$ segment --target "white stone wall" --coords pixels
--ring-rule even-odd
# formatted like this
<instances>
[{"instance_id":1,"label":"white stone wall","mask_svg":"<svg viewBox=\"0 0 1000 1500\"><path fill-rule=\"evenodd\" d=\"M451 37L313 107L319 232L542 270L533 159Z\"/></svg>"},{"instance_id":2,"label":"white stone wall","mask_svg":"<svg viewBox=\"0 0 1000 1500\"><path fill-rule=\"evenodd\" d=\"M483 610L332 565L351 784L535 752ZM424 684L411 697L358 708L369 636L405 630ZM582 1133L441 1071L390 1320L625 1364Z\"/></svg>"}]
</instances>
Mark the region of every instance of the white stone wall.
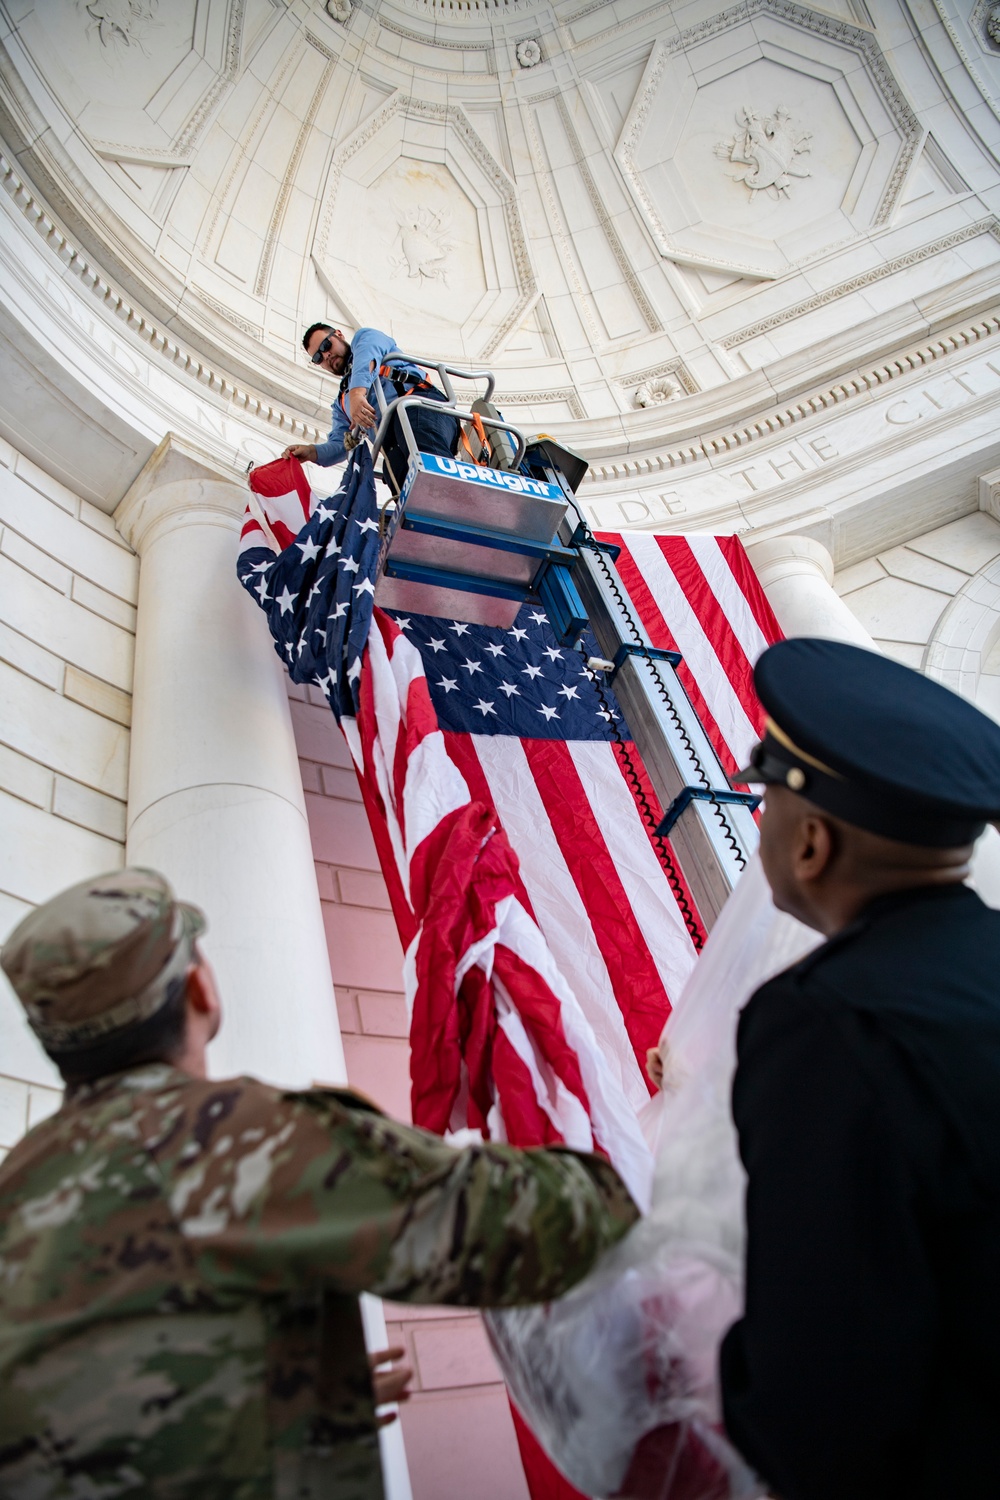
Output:
<instances>
[{"instance_id":1,"label":"white stone wall","mask_svg":"<svg viewBox=\"0 0 1000 1500\"><path fill-rule=\"evenodd\" d=\"M0 443L0 940L35 903L79 879L119 866L123 862L137 570L137 560L106 515L75 495L6 444ZM58 1075L29 1034L5 980L0 980L0 1152L57 1105Z\"/></svg>"},{"instance_id":2,"label":"white stone wall","mask_svg":"<svg viewBox=\"0 0 1000 1500\"><path fill-rule=\"evenodd\" d=\"M978 511L912 538L905 545L894 547L837 572L833 584L852 612L874 638L883 651L917 670L926 669L929 649L943 614L954 598L1000 554L1000 524L987 512ZM965 684L967 695L977 697L974 685Z\"/></svg>"}]
</instances>

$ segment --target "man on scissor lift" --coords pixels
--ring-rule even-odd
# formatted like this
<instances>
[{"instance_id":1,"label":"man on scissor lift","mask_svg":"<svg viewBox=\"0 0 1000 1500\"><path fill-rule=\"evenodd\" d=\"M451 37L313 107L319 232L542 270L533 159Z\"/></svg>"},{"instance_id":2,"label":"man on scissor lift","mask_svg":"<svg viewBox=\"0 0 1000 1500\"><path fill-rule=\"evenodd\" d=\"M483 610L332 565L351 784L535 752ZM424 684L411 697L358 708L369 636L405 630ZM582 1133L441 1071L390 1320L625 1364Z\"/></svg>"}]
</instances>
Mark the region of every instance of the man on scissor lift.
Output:
<instances>
[{"instance_id":1,"label":"man on scissor lift","mask_svg":"<svg viewBox=\"0 0 1000 1500\"><path fill-rule=\"evenodd\" d=\"M341 461L349 450L344 441L351 429L375 430L379 417L374 388L375 381L380 379L387 403L411 393L434 402L447 402L445 394L427 381L419 367L404 363L386 364L389 357L400 353L394 338L376 329L362 327L349 343L340 330L318 321L305 330L302 343L312 362L340 380L339 395L332 405L332 428L325 443L291 445L282 454L328 467ZM419 451L448 457L454 455L459 437L459 421L447 412L438 413L425 407L412 407L407 412ZM381 451L397 493L407 473L409 454L397 415L391 423Z\"/></svg>"}]
</instances>

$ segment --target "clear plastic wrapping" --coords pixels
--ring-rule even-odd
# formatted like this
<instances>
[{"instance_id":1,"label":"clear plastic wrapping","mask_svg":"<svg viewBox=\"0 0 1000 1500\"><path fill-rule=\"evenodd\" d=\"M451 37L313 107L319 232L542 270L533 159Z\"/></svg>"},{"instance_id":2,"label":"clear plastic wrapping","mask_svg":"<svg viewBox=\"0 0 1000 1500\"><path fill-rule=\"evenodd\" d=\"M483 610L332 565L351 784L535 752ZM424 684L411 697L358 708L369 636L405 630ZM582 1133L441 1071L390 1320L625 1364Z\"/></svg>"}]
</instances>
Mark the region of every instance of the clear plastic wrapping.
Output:
<instances>
[{"instance_id":1,"label":"clear plastic wrapping","mask_svg":"<svg viewBox=\"0 0 1000 1500\"><path fill-rule=\"evenodd\" d=\"M665 1028L661 1044L665 1073L664 1089L647 1105L640 1120L656 1159L650 1214L569 1294L548 1306L488 1313L485 1320L511 1395L551 1460L587 1496L653 1500L747 1500L764 1492L723 1434L717 1378L718 1345L742 1309L743 1177L729 1106L738 1011L755 987L815 946L818 936L775 911L758 860L754 860L729 900Z\"/></svg>"}]
</instances>

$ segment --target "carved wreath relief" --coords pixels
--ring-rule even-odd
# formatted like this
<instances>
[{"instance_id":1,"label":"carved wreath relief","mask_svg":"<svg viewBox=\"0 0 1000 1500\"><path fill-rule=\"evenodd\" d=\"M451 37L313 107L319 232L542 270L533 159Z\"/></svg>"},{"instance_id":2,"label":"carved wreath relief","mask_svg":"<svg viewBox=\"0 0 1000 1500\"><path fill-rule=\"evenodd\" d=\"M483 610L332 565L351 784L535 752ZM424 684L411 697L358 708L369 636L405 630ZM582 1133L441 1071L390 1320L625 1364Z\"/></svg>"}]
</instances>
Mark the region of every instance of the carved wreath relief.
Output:
<instances>
[{"instance_id":1,"label":"carved wreath relief","mask_svg":"<svg viewBox=\"0 0 1000 1500\"><path fill-rule=\"evenodd\" d=\"M143 50L144 35L152 23L158 4L158 0L84 0L83 8L98 31L101 43L105 46L125 47L136 46Z\"/></svg>"},{"instance_id":2,"label":"carved wreath relief","mask_svg":"<svg viewBox=\"0 0 1000 1500\"><path fill-rule=\"evenodd\" d=\"M800 130L793 124L790 113L784 106L778 106L772 115L764 116L744 105L736 115L740 129L733 138L716 146L715 151L719 158L739 165L742 169L733 175L733 180L743 182L750 188L751 202L758 192L767 192L776 200L788 195L792 177L804 178L812 175L809 169L795 159L810 151L811 132Z\"/></svg>"},{"instance_id":3,"label":"carved wreath relief","mask_svg":"<svg viewBox=\"0 0 1000 1500\"><path fill-rule=\"evenodd\" d=\"M447 286L447 260L455 245L449 238L452 216L448 209L436 211L423 207L412 209L393 205L398 225L398 240L401 254L389 257L394 276L405 270L409 280L440 280Z\"/></svg>"}]
</instances>

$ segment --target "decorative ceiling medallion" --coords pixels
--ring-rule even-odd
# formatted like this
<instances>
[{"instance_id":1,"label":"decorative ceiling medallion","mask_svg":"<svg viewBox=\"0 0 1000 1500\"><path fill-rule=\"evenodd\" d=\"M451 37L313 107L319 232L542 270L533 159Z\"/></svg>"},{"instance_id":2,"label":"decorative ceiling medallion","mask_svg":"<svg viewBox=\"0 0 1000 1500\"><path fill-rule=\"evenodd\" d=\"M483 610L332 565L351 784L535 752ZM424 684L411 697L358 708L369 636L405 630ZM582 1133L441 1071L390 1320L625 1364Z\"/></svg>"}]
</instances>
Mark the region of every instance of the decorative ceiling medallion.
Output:
<instances>
[{"instance_id":1,"label":"decorative ceiling medallion","mask_svg":"<svg viewBox=\"0 0 1000 1500\"><path fill-rule=\"evenodd\" d=\"M734 275L771 279L869 233L889 222L921 143L923 130L871 33L792 0L743 0L724 11L655 45L614 152L626 183L664 258ZM716 162L720 155L740 169L734 175L750 192L737 191ZM734 106L744 101L736 119L741 129L719 147L732 128Z\"/></svg>"},{"instance_id":2,"label":"decorative ceiling medallion","mask_svg":"<svg viewBox=\"0 0 1000 1500\"><path fill-rule=\"evenodd\" d=\"M684 397L686 393L680 382L670 375L655 379L644 380L635 391L632 402L636 408L644 409L661 405Z\"/></svg>"},{"instance_id":3,"label":"decorative ceiling medallion","mask_svg":"<svg viewBox=\"0 0 1000 1500\"><path fill-rule=\"evenodd\" d=\"M734 181L744 183L750 190L751 202L758 192L766 192L776 200L788 195L793 177L804 178L812 175L811 170L795 158L812 150L807 143L812 139L812 131L800 131L792 122L791 113L780 104L771 115L763 115L744 105L737 113L737 124L741 127L734 137L717 145L716 154L721 159L738 165L742 169L731 175Z\"/></svg>"},{"instance_id":4,"label":"decorative ceiling medallion","mask_svg":"<svg viewBox=\"0 0 1000 1500\"><path fill-rule=\"evenodd\" d=\"M543 59L540 44L536 38L526 38L518 42L516 48L516 59L520 66L525 69L533 68Z\"/></svg>"}]
</instances>

